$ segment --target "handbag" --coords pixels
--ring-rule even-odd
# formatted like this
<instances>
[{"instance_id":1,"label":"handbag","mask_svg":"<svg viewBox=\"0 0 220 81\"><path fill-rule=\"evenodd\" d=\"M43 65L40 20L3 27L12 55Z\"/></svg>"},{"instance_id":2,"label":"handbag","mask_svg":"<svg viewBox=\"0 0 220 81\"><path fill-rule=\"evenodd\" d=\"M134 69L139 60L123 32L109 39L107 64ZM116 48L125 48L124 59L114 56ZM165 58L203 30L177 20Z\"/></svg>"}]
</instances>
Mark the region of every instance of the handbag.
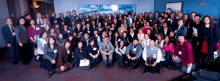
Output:
<instances>
[{"instance_id":1,"label":"handbag","mask_svg":"<svg viewBox=\"0 0 220 81\"><path fill-rule=\"evenodd\" d=\"M90 60L85 60L87 61L81 60L80 61L79 67L82 69L87 70L88 70L92 67L91 66Z\"/></svg>"}]
</instances>

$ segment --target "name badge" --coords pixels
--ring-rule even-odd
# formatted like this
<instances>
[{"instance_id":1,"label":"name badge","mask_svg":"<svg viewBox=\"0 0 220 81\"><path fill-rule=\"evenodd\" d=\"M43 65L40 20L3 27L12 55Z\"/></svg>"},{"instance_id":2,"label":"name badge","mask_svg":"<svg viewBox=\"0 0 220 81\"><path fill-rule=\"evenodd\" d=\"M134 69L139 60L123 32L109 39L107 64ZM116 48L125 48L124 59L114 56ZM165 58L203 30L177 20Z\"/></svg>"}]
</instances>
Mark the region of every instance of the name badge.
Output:
<instances>
[{"instance_id":1,"label":"name badge","mask_svg":"<svg viewBox=\"0 0 220 81\"><path fill-rule=\"evenodd\" d=\"M152 21L151 19L150 21Z\"/></svg>"},{"instance_id":2,"label":"name badge","mask_svg":"<svg viewBox=\"0 0 220 81\"><path fill-rule=\"evenodd\" d=\"M136 51L136 48L134 48L133 51Z\"/></svg>"},{"instance_id":3,"label":"name badge","mask_svg":"<svg viewBox=\"0 0 220 81\"><path fill-rule=\"evenodd\" d=\"M170 19L167 20L170 21Z\"/></svg>"},{"instance_id":4,"label":"name badge","mask_svg":"<svg viewBox=\"0 0 220 81\"><path fill-rule=\"evenodd\" d=\"M136 29L134 28L133 28L134 30Z\"/></svg>"},{"instance_id":5,"label":"name badge","mask_svg":"<svg viewBox=\"0 0 220 81\"><path fill-rule=\"evenodd\" d=\"M119 43L121 40L122 39L118 39Z\"/></svg>"},{"instance_id":6,"label":"name badge","mask_svg":"<svg viewBox=\"0 0 220 81\"><path fill-rule=\"evenodd\" d=\"M156 54L153 54L153 58L156 58Z\"/></svg>"},{"instance_id":7,"label":"name badge","mask_svg":"<svg viewBox=\"0 0 220 81\"><path fill-rule=\"evenodd\" d=\"M89 19L86 20L89 21Z\"/></svg>"},{"instance_id":8,"label":"name badge","mask_svg":"<svg viewBox=\"0 0 220 81\"><path fill-rule=\"evenodd\" d=\"M70 33L70 31L67 31L67 33Z\"/></svg>"},{"instance_id":9,"label":"name badge","mask_svg":"<svg viewBox=\"0 0 220 81\"><path fill-rule=\"evenodd\" d=\"M100 28L99 30L101 31L103 29Z\"/></svg>"},{"instance_id":10,"label":"name badge","mask_svg":"<svg viewBox=\"0 0 220 81\"><path fill-rule=\"evenodd\" d=\"M41 25L41 27L44 27L44 25Z\"/></svg>"},{"instance_id":11,"label":"name badge","mask_svg":"<svg viewBox=\"0 0 220 81\"><path fill-rule=\"evenodd\" d=\"M67 53L70 54L70 51L68 49Z\"/></svg>"},{"instance_id":12,"label":"name badge","mask_svg":"<svg viewBox=\"0 0 220 81\"><path fill-rule=\"evenodd\" d=\"M177 54L182 55L182 52L180 51L177 52L179 53Z\"/></svg>"},{"instance_id":13,"label":"name badge","mask_svg":"<svg viewBox=\"0 0 220 81\"><path fill-rule=\"evenodd\" d=\"M78 17L75 18L78 19Z\"/></svg>"},{"instance_id":14,"label":"name badge","mask_svg":"<svg viewBox=\"0 0 220 81\"><path fill-rule=\"evenodd\" d=\"M38 26L36 29L36 30L40 30Z\"/></svg>"},{"instance_id":15,"label":"name badge","mask_svg":"<svg viewBox=\"0 0 220 81\"><path fill-rule=\"evenodd\" d=\"M98 37L98 35L94 35L97 37Z\"/></svg>"},{"instance_id":16,"label":"name badge","mask_svg":"<svg viewBox=\"0 0 220 81\"><path fill-rule=\"evenodd\" d=\"M54 53L57 53L57 50L54 50Z\"/></svg>"},{"instance_id":17,"label":"name badge","mask_svg":"<svg viewBox=\"0 0 220 81\"><path fill-rule=\"evenodd\" d=\"M86 31L89 33L90 33L90 31Z\"/></svg>"},{"instance_id":18,"label":"name badge","mask_svg":"<svg viewBox=\"0 0 220 81\"><path fill-rule=\"evenodd\" d=\"M98 48L93 48L94 51L98 50L96 49Z\"/></svg>"},{"instance_id":19,"label":"name badge","mask_svg":"<svg viewBox=\"0 0 220 81\"><path fill-rule=\"evenodd\" d=\"M123 32L123 30L120 31Z\"/></svg>"},{"instance_id":20,"label":"name badge","mask_svg":"<svg viewBox=\"0 0 220 81\"><path fill-rule=\"evenodd\" d=\"M80 52L82 52L81 49Z\"/></svg>"},{"instance_id":21,"label":"name badge","mask_svg":"<svg viewBox=\"0 0 220 81\"><path fill-rule=\"evenodd\" d=\"M178 30L175 30L175 34L177 31Z\"/></svg>"}]
</instances>

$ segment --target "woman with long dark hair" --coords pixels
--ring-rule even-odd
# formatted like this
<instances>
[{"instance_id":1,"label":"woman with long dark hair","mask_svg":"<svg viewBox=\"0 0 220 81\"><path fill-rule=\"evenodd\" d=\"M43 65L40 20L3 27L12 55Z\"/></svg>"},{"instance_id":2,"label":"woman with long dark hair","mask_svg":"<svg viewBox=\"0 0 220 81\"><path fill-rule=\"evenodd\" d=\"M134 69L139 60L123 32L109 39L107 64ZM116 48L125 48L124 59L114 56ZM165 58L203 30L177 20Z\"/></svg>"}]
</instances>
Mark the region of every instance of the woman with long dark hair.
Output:
<instances>
[{"instance_id":1,"label":"woman with long dark hair","mask_svg":"<svg viewBox=\"0 0 220 81\"><path fill-rule=\"evenodd\" d=\"M89 41L89 44L86 48L87 51L89 55L88 54L88 58L92 61L91 62L92 67L96 67L95 68L99 67L98 63L100 62L99 56L100 52L99 54L99 48L93 39Z\"/></svg>"},{"instance_id":2,"label":"woman with long dark hair","mask_svg":"<svg viewBox=\"0 0 220 81\"><path fill-rule=\"evenodd\" d=\"M128 46L130 42L128 36L127 37L127 32L123 32L122 35L121 40L124 41L124 45L127 46Z\"/></svg>"},{"instance_id":3,"label":"woman with long dark hair","mask_svg":"<svg viewBox=\"0 0 220 81\"><path fill-rule=\"evenodd\" d=\"M76 67L78 67L80 63L80 59L81 60L87 61L88 59L88 55L86 50L87 49L83 47L83 42L79 41L81 42L78 42L77 48L75 50L75 57L74 57L76 60L76 62L74 62Z\"/></svg>"},{"instance_id":4,"label":"woman with long dark hair","mask_svg":"<svg viewBox=\"0 0 220 81\"><path fill-rule=\"evenodd\" d=\"M42 64L44 68L48 70L48 76L50 79L51 75L52 74L56 72L55 68L57 61L56 60L58 53L58 48L59 48L56 42L56 38L52 36L48 38L48 42L49 43L45 44L44 48L44 52Z\"/></svg>"},{"instance_id":5,"label":"woman with long dark hair","mask_svg":"<svg viewBox=\"0 0 220 81\"><path fill-rule=\"evenodd\" d=\"M123 40L121 40L115 50L116 54L116 57L119 64L121 68L124 67L124 61L126 57L125 51L126 53L126 47Z\"/></svg>"}]
</instances>

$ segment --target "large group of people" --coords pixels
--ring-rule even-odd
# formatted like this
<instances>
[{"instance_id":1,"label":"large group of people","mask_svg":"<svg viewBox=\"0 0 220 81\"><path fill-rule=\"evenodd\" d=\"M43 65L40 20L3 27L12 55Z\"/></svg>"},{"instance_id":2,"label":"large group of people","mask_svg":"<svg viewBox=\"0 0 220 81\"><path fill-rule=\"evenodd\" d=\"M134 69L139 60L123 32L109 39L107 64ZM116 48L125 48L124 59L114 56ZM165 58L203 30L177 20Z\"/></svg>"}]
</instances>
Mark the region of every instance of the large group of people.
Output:
<instances>
[{"instance_id":1,"label":"large group of people","mask_svg":"<svg viewBox=\"0 0 220 81\"><path fill-rule=\"evenodd\" d=\"M163 66L169 69L178 69L185 73L189 73L196 69L196 64L206 65L213 57L213 53L216 49L216 44L219 40L218 27L213 23L213 19L209 15L205 15L202 20L201 16L195 12L191 12L190 16L179 11L171 12L170 7L164 12L160 13L156 11L153 16L152 12L147 12L136 14L133 12L129 13L125 10L124 14L120 13L98 14L94 11L90 17L88 12L77 15L75 10L72 11L72 16L70 11L66 11L66 17L64 17L63 13L59 13L59 17L56 17L55 13L52 13L50 17L48 14L44 15L40 13L36 13L36 19L31 18L31 15L27 13L18 20L18 23L15 27L12 22L11 18L6 18L5 21L7 25L2 28L2 34L10 55L11 62L15 65L22 60L24 65L28 65L33 57L37 61L41 62L40 66L48 70L48 77L52 77L52 74L67 71L74 67L81 67L98 68L101 60L106 64L105 68L113 68L114 61L118 62L120 68L128 68L135 69L140 65L144 65L143 73L148 72L161 72L161 67ZM89 62L89 64L85 63Z\"/></svg>"}]
</instances>

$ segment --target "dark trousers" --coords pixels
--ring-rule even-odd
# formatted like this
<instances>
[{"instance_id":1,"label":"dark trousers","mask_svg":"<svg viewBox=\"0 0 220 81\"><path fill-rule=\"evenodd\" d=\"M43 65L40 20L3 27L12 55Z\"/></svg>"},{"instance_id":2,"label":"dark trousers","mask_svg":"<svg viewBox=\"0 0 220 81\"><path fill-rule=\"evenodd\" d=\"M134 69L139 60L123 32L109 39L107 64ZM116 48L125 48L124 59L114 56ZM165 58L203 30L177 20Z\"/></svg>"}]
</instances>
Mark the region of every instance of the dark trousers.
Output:
<instances>
[{"instance_id":1,"label":"dark trousers","mask_svg":"<svg viewBox=\"0 0 220 81\"><path fill-rule=\"evenodd\" d=\"M89 58L91 62L92 67L98 66L97 65L99 62L100 61L99 56L96 58L94 58L89 55Z\"/></svg>"},{"instance_id":2,"label":"dark trousers","mask_svg":"<svg viewBox=\"0 0 220 81\"><path fill-rule=\"evenodd\" d=\"M20 51L20 57L22 60L23 64L28 64L29 62L29 54L28 49L29 51L28 45L29 47L28 43L25 43L24 42L23 47L19 47Z\"/></svg>"},{"instance_id":3,"label":"dark trousers","mask_svg":"<svg viewBox=\"0 0 220 81\"><path fill-rule=\"evenodd\" d=\"M35 55L34 54L35 48L37 48L37 44L33 42L30 42L30 43L29 47L30 45L29 49L30 48L29 52L30 50L30 55L31 57Z\"/></svg>"},{"instance_id":4,"label":"dark trousers","mask_svg":"<svg viewBox=\"0 0 220 81\"><path fill-rule=\"evenodd\" d=\"M42 63L44 68L48 70L49 70L55 69L56 65L55 67L56 64L52 64L49 60L45 59L43 59Z\"/></svg>"},{"instance_id":5,"label":"dark trousers","mask_svg":"<svg viewBox=\"0 0 220 81\"><path fill-rule=\"evenodd\" d=\"M13 43L11 43L11 47L8 47L8 50L10 55L10 59L12 63L17 63L19 59L19 47L15 37L14 36Z\"/></svg>"},{"instance_id":6,"label":"dark trousers","mask_svg":"<svg viewBox=\"0 0 220 81\"><path fill-rule=\"evenodd\" d=\"M199 63L201 58L201 51L200 48L201 50L200 46L197 45L197 42L198 38L194 37L192 39L192 43L193 51L194 59L195 63Z\"/></svg>"},{"instance_id":7,"label":"dark trousers","mask_svg":"<svg viewBox=\"0 0 220 81\"><path fill-rule=\"evenodd\" d=\"M116 57L119 63L119 64L123 64L126 57L125 53L124 55L123 53L120 57L120 55L116 53Z\"/></svg>"},{"instance_id":8,"label":"dark trousers","mask_svg":"<svg viewBox=\"0 0 220 81\"><path fill-rule=\"evenodd\" d=\"M154 67L150 66L146 66L145 63L146 62L143 62L143 66L146 68L144 69L150 72L159 72L162 66L161 62L157 63Z\"/></svg>"},{"instance_id":9,"label":"dark trousers","mask_svg":"<svg viewBox=\"0 0 220 81\"><path fill-rule=\"evenodd\" d=\"M126 55L125 62L127 62L129 64L134 64L134 65L136 68L139 64L141 60L141 57L134 59L136 60L131 60L127 58L127 57ZM130 55L131 57L135 57L137 55L131 54Z\"/></svg>"}]
</instances>

